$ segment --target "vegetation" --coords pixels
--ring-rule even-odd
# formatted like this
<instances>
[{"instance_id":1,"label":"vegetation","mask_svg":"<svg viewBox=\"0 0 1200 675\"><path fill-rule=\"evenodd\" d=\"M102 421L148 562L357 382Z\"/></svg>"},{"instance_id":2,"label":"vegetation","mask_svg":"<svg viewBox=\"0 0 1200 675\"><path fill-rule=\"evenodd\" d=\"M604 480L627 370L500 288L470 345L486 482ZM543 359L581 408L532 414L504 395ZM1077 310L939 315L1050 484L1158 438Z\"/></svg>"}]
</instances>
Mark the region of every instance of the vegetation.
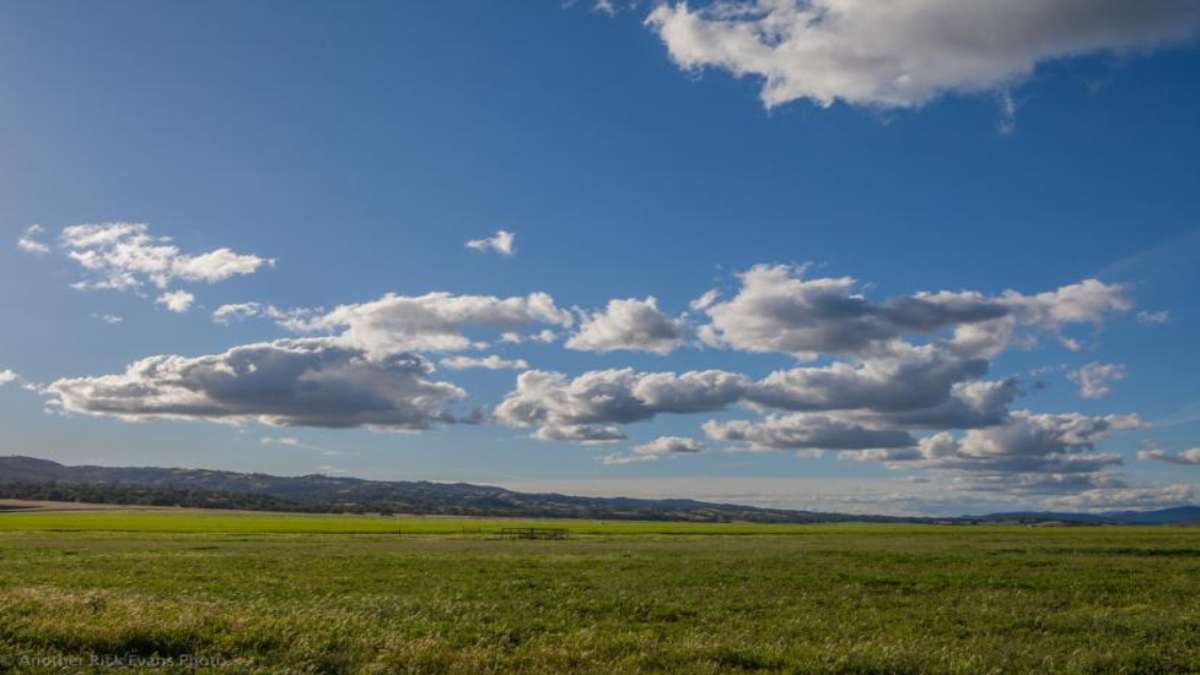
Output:
<instances>
[{"instance_id":1,"label":"vegetation","mask_svg":"<svg viewBox=\"0 0 1200 675\"><path fill-rule=\"evenodd\" d=\"M192 657L223 665L220 672L632 672L818 671L823 672L1197 672L1200 659L1200 531L1186 528L1034 528L989 526L821 525L553 522L572 531L569 541L505 541L493 536L502 527L539 526L546 521L110 512L0 515L0 672L86 672L88 662L146 666L156 658L182 673Z\"/></svg>"}]
</instances>

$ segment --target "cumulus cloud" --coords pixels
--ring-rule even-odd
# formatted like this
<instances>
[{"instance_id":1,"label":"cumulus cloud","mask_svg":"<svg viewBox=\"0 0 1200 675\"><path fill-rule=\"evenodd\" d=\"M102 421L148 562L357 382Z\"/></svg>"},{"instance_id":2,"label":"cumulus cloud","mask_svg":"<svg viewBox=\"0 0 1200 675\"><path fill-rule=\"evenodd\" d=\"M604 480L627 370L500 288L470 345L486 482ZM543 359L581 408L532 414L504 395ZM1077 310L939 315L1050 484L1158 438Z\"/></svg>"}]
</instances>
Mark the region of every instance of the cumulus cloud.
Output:
<instances>
[{"instance_id":1,"label":"cumulus cloud","mask_svg":"<svg viewBox=\"0 0 1200 675\"><path fill-rule=\"evenodd\" d=\"M532 293L527 296L503 298L479 295L459 295L443 292L434 292L419 296L403 296L390 293L375 301L339 306L328 312L290 322L288 327L301 331L340 331L336 339L345 346L364 350L374 358L396 353L414 351L461 351L480 345L462 333L464 327L473 326L506 329L537 323L568 327L575 322L570 312L557 307L552 297L544 293Z\"/></svg>"},{"instance_id":2,"label":"cumulus cloud","mask_svg":"<svg viewBox=\"0 0 1200 675\"><path fill-rule=\"evenodd\" d=\"M160 294L156 300L156 304L162 305L171 312L178 313L185 313L189 310L195 299L195 297L191 292L180 290L165 292Z\"/></svg>"},{"instance_id":3,"label":"cumulus cloud","mask_svg":"<svg viewBox=\"0 0 1200 675\"><path fill-rule=\"evenodd\" d=\"M711 420L704 423L701 428L709 438L721 441L741 443L749 450L789 450L812 449L844 450L855 449L909 447L915 444L914 438L906 431L894 429L876 429L828 415L805 413L795 413L787 415L769 415L760 421L737 420L726 422Z\"/></svg>"},{"instance_id":4,"label":"cumulus cloud","mask_svg":"<svg viewBox=\"0 0 1200 675\"><path fill-rule=\"evenodd\" d=\"M858 282L852 277L804 279L804 268L784 265L756 265L740 275L741 287L737 295L728 301L710 302L705 310L712 322L701 329L701 337L707 344L755 352L779 352L810 360L822 354L861 354L904 335L928 333L958 324L980 322L1005 316L1009 313L1006 307L979 294L945 292L892 299L880 304L871 303L858 292Z\"/></svg>"},{"instance_id":5,"label":"cumulus cloud","mask_svg":"<svg viewBox=\"0 0 1200 675\"><path fill-rule=\"evenodd\" d=\"M1067 377L1079 387L1080 396L1087 399L1098 399L1110 395L1112 382L1124 379L1126 375L1125 365L1093 362L1067 373Z\"/></svg>"},{"instance_id":6,"label":"cumulus cloud","mask_svg":"<svg viewBox=\"0 0 1200 675\"><path fill-rule=\"evenodd\" d=\"M643 455L658 456L676 454L695 454L703 451L703 445L695 439L687 437L675 436L660 436L649 442L635 447L633 451L635 455Z\"/></svg>"},{"instance_id":7,"label":"cumulus cloud","mask_svg":"<svg viewBox=\"0 0 1200 675\"><path fill-rule=\"evenodd\" d=\"M465 392L453 384L428 379L434 368L422 357L412 354L397 354L381 360L371 360L361 351L339 346L326 339L301 339L259 343L236 347L220 354L192 357L170 355L154 356L136 361L119 374L56 380L45 389L54 404L66 412L110 416L130 421L161 419L188 419L235 423L255 421L268 425L342 428L359 427L395 431L416 431L455 421L444 405L465 397Z\"/></svg>"},{"instance_id":8,"label":"cumulus cloud","mask_svg":"<svg viewBox=\"0 0 1200 675\"><path fill-rule=\"evenodd\" d=\"M658 309L656 297L648 297L644 300L630 299L614 299L609 302L606 309L585 316L578 331L564 343L567 348L581 351L606 352L619 350L646 351L666 356L683 343L684 335L683 321L666 316Z\"/></svg>"},{"instance_id":9,"label":"cumulus cloud","mask_svg":"<svg viewBox=\"0 0 1200 675\"><path fill-rule=\"evenodd\" d=\"M127 290L136 289L148 282L162 290L175 281L215 283L237 276L253 274L264 266L273 266L274 260L251 254L237 253L226 247L200 254L183 253L169 237L151 236L148 225L132 223L104 223L68 226L62 229L61 241L69 257L79 263L89 274L89 278L72 285L78 289L106 289Z\"/></svg>"},{"instance_id":10,"label":"cumulus cloud","mask_svg":"<svg viewBox=\"0 0 1200 675\"><path fill-rule=\"evenodd\" d=\"M481 239L466 241L465 247L482 252L493 251L504 256L511 256L516 253L515 242L515 234L509 231L500 229L493 236Z\"/></svg>"},{"instance_id":11,"label":"cumulus cloud","mask_svg":"<svg viewBox=\"0 0 1200 675\"><path fill-rule=\"evenodd\" d=\"M657 461L660 457L666 457L702 453L704 448L703 444L692 438L677 436L661 436L647 443L636 446L631 453L613 453L597 458L605 465L619 465Z\"/></svg>"},{"instance_id":12,"label":"cumulus cloud","mask_svg":"<svg viewBox=\"0 0 1200 675\"><path fill-rule=\"evenodd\" d=\"M622 425L648 420L660 414L689 414L720 411L736 403L762 410L835 413L847 427L880 428L968 428L1000 423L1006 418L1009 403L1021 392L1014 381L978 381L988 368L986 360L966 358L934 345L898 346L890 354L853 364L838 362L823 367L801 367L773 372L758 381L740 373L718 370L671 372L638 372L631 368L590 371L570 380L564 373L530 370L518 376L516 389L508 394L496 410L497 421L519 427L571 428L582 425Z\"/></svg>"},{"instance_id":13,"label":"cumulus cloud","mask_svg":"<svg viewBox=\"0 0 1200 675\"><path fill-rule=\"evenodd\" d=\"M1180 465L1200 465L1200 447L1186 450L1181 452L1172 454L1160 449L1155 448L1142 450L1137 453L1137 457L1141 460L1165 462Z\"/></svg>"},{"instance_id":14,"label":"cumulus cloud","mask_svg":"<svg viewBox=\"0 0 1200 675\"><path fill-rule=\"evenodd\" d=\"M736 296L723 302L712 299L704 310L711 320L699 330L702 341L712 346L755 352L780 352L808 361L824 355L868 355L890 347L891 343L905 336L930 335L953 328L953 338L946 343L963 354L989 356L1004 350L1013 340L1016 327L1028 327L1060 335L1066 326L1079 323L1099 324L1109 312L1132 309L1123 286L1088 280L1030 297L1011 290L993 298L974 291L923 292L873 303L861 294L856 278L805 278L803 267L780 265L758 265L739 275L741 286Z\"/></svg>"},{"instance_id":15,"label":"cumulus cloud","mask_svg":"<svg viewBox=\"0 0 1200 675\"><path fill-rule=\"evenodd\" d=\"M22 250L30 253L42 255L49 253L50 247L40 240L46 229L41 225L35 224L28 227L17 241L17 246Z\"/></svg>"},{"instance_id":16,"label":"cumulus cloud","mask_svg":"<svg viewBox=\"0 0 1200 675\"><path fill-rule=\"evenodd\" d=\"M455 370L478 368L492 370L502 370L506 369L519 370L529 369L529 364L523 359L505 359L497 355L489 355L485 357L455 356L442 359L439 365Z\"/></svg>"},{"instance_id":17,"label":"cumulus cloud","mask_svg":"<svg viewBox=\"0 0 1200 675\"><path fill-rule=\"evenodd\" d=\"M1094 473L1123 462L1118 454L1094 452L1096 444L1118 431L1142 428L1146 424L1135 415L1086 416L1078 413L1058 414L1038 414L1027 411L1013 411L1004 424L968 430L962 435L940 432L922 439L917 446L921 454L899 458L880 457L883 461L916 461L920 467L960 471L998 474L1013 473L1038 474Z\"/></svg>"},{"instance_id":18,"label":"cumulus cloud","mask_svg":"<svg viewBox=\"0 0 1200 675\"><path fill-rule=\"evenodd\" d=\"M19 380L20 376L15 372L10 369L0 369L0 386L15 382Z\"/></svg>"},{"instance_id":19,"label":"cumulus cloud","mask_svg":"<svg viewBox=\"0 0 1200 675\"><path fill-rule=\"evenodd\" d=\"M1001 3L954 0L895 0L872 2L857 0L723 0L695 8L683 1L658 4L645 21L662 39L674 64L689 71L713 68L762 79L761 99L767 109L804 98L826 108L838 100L852 105L913 109L947 93L999 92L1002 100L1012 101L1006 91L1032 75L1037 65L1050 60L1094 53L1145 50L1195 34L1200 24L1200 6L1189 0L1007 0Z\"/></svg>"}]
</instances>

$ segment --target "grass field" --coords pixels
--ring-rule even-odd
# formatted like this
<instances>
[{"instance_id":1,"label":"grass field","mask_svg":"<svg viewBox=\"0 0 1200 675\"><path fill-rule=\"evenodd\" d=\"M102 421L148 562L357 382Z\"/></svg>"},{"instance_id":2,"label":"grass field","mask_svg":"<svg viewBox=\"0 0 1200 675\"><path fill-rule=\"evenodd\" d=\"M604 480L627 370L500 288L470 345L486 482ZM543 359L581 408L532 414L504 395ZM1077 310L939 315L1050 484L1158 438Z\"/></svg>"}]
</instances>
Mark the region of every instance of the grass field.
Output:
<instances>
[{"instance_id":1,"label":"grass field","mask_svg":"<svg viewBox=\"0 0 1200 675\"><path fill-rule=\"evenodd\" d=\"M0 513L0 668L23 672L89 672L92 663L151 666L156 656L181 672L198 659L222 672L632 672L820 671L825 672L1200 672L1200 530L1180 528L1051 528L846 525L778 526L569 522L570 541L500 541L492 533L517 521L191 513Z\"/></svg>"}]
</instances>

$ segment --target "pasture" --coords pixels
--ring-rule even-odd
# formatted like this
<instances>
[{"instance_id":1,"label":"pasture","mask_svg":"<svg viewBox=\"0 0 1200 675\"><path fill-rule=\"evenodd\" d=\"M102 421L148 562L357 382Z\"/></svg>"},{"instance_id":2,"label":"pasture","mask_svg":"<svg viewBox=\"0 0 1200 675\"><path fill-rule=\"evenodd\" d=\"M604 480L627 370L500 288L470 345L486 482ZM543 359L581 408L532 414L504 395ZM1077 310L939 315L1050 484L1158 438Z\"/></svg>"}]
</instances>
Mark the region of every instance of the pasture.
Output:
<instances>
[{"instance_id":1,"label":"pasture","mask_svg":"<svg viewBox=\"0 0 1200 675\"><path fill-rule=\"evenodd\" d=\"M0 672L83 672L120 666L172 671L335 673L618 672L1200 672L1200 530L1184 528L1033 528L996 526L780 525L483 520L168 512L0 512ZM567 541L506 540L496 536L505 527L568 527Z\"/></svg>"}]
</instances>

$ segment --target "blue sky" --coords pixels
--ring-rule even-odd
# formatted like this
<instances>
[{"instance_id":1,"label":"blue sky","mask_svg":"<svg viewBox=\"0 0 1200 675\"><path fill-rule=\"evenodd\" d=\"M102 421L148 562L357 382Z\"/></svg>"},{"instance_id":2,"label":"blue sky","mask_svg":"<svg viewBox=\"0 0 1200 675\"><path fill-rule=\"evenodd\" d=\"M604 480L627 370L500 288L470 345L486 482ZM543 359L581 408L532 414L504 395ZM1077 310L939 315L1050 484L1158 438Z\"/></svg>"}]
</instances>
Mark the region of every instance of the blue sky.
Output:
<instances>
[{"instance_id":1,"label":"blue sky","mask_svg":"<svg viewBox=\"0 0 1200 675\"><path fill-rule=\"evenodd\" d=\"M1014 16L988 3L907 0L874 10L841 0L727 5L626 3L596 5L556 3L13 3L0 30L0 228L0 304L7 318L0 342L0 451L76 463L161 465L479 482L597 494L680 495L833 510L942 513L1007 508L1127 508L1196 502L1200 481L1199 367L1200 156L1199 13L1191 3L1023 2ZM520 368L453 368L443 360L494 356ZM515 251L465 243L513 232ZM213 320L219 307L244 304L241 318ZM975 417L949 412L971 400ZM718 299L688 306L712 288ZM154 368L126 368L155 355Z\"/></svg>"}]
</instances>

